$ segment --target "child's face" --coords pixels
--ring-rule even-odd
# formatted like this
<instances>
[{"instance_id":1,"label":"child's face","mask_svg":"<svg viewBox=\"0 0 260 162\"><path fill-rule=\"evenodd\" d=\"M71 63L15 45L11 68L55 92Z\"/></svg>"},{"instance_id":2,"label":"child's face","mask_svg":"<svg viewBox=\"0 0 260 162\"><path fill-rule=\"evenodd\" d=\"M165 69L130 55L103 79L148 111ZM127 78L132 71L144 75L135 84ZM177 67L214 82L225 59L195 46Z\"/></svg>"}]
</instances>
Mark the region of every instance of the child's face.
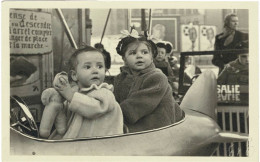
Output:
<instances>
[{"instance_id":1,"label":"child's face","mask_svg":"<svg viewBox=\"0 0 260 162\"><path fill-rule=\"evenodd\" d=\"M73 80L77 82L79 86L79 88L87 88L91 86L93 84L99 85L102 83L103 83L105 76L105 67L103 55L99 52L95 51L91 51L87 52L84 52L78 55L77 57L77 61L78 63L76 67L76 71L74 72L72 72L72 76Z\"/></svg>"},{"instance_id":2,"label":"child's face","mask_svg":"<svg viewBox=\"0 0 260 162\"><path fill-rule=\"evenodd\" d=\"M142 70L146 68L152 63L153 59L152 54L146 44L137 42L137 43L130 44L124 55L123 59L130 69L137 72Z\"/></svg>"},{"instance_id":3,"label":"child's face","mask_svg":"<svg viewBox=\"0 0 260 162\"><path fill-rule=\"evenodd\" d=\"M158 61L164 61L166 56L166 50L163 48L159 48L158 46L157 51L158 49L158 53L155 59Z\"/></svg>"},{"instance_id":4,"label":"child's face","mask_svg":"<svg viewBox=\"0 0 260 162\"><path fill-rule=\"evenodd\" d=\"M247 65L248 63L248 54L242 54L240 55L239 56L239 62L243 65Z\"/></svg>"}]
</instances>

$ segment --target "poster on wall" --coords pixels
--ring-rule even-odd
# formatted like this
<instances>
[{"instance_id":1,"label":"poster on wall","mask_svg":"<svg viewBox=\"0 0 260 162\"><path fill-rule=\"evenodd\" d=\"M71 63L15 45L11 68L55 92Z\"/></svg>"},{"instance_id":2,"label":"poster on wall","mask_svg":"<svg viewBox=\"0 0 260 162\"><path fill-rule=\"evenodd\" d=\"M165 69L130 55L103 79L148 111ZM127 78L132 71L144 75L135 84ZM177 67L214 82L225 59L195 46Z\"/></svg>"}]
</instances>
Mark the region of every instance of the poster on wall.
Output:
<instances>
[{"instance_id":1,"label":"poster on wall","mask_svg":"<svg viewBox=\"0 0 260 162\"><path fill-rule=\"evenodd\" d=\"M181 50L182 52L199 51L199 26L197 25L181 25Z\"/></svg>"},{"instance_id":2,"label":"poster on wall","mask_svg":"<svg viewBox=\"0 0 260 162\"><path fill-rule=\"evenodd\" d=\"M26 97L31 96L38 95L42 92L43 88L46 88L51 85L53 67L52 50L52 40L51 13L45 12L39 12L31 10L10 9L9 14L9 37L10 59L10 79L11 95L16 95L22 97Z\"/></svg>"},{"instance_id":3,"label":"poster on wall","mask_svg":"<svg viewBox=\"0 0 260 162\"><path fill-rule=\"evenodd\" d=\"M201 25L200 28L200 51L212 51L214 50L214 46L216 33L216 26Z\"/></svg>"},{"instance_id":4,"label":"poster on wall","mask_svg":"<svg viewBox=\"0 0 260 162\"><path fill-rule=\"evenodd\" d=\"M29 54L46 53L51 51L52 49L52 41L51 18L51 14L47 13L31 11L22 10L10 9L10 15L9 13L10 20L9 24L10 46L10 53L13 54Z\"/></svg>"},{"instance_id":5,"label":"poster on wall","mask_svg":"<svg viewBox=\"0 0 260 162\"><path fill-rule=\"evenodd\" d=\"M151 21L151 33L153 36L153 41L156 43L160 41L168 41L172 43L173 47L173 51L178 51L178 25L178 18L177 16L175 17L170 17L172 18L164 17L153 17ZM141 18L131 18L131 26L135 26L133 27L139 32L141 32ZM150 24L148 22L148 17L146 20L146 24Z\"/></svg>"}]
</instances>

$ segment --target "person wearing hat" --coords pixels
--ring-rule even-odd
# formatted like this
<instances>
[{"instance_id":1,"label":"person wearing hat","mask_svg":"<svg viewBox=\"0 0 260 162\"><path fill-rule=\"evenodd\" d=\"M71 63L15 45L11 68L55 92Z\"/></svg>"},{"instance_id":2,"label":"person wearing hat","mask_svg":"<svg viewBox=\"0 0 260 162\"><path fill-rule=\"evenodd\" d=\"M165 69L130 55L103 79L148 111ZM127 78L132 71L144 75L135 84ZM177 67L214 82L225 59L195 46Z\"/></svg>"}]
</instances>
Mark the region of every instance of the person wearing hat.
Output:
<instances>
[{"instance_id":1,"label":"person wearing hat","mask_svg":"<svg viewBox=\"0 0 260 162\"><path fill-rule=\"evenodd\" d=\"M241 32L237 30L238 24L238 18L236 14L232 13L226 16L224 20L224 25L223 32L217 35L215 39L215 46L214 44L215 50L226 50L237 49L239 45L242 41L248 40L248 34L244 33ZM216 53L213 58L212 61L213 64L219 67L219 74L220 74L226 64L237 59L237 54L235 53L226 54L224 55L220 53Z\"/></svg>"},{"instance_id":2,"label":"person wearing hat","mask_svg":"<svg viewBox=\"0 0 260 162\"><path fill-rule=\"evenodd\" d=\"M166 61L167 59L167 54L171 53L172 49L172 46L170 42L166 41L161 41L156 44L158 53L154 60L153 61L155 65L155 67L159 69L167 76L169 80L172 80L173 76L173 72L170 65L168 61Z\"/></svg>"},{"instance_id":3,"label":"person wearing hat","mask_svg":"<svg viewBox=\"0 0 260 162\"><path fill-rule=\"evenodd\" d=\"M249 72L248 65L248 52L244 52L239 54L237 59L227 64L224 69L220 74L217 80L218 84L227 85L225 84L232 85L248 85L249 78L248 76Z\"/></svg>"}]
</instances>

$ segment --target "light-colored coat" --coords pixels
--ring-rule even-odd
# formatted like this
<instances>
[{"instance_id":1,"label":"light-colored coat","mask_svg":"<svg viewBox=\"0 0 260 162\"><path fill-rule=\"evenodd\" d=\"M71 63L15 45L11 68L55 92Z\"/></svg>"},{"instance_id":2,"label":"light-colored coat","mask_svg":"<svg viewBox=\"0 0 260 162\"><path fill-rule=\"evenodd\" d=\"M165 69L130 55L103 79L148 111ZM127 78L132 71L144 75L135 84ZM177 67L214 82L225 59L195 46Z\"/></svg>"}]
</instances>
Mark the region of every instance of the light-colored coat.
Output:
<instances>
[{"instance_id":1,"label":"light-colored coat","mask_svg":"<svg viewBox=\"0 0 260 162\"><path fill-rule=\"evenodd\" d=\"M106 83L103 83L99 86L93 84L90 88L81 89L79 92L75 93L70 103L68 103L67 108L71 113L72 111L70 118L68 122L68 128L63 138L76 138L85 137L102 136L118 134L123 134L123 117L121 109L119 105L116 101L112 91L113 86Z\"/></svg>"}]
</instances>

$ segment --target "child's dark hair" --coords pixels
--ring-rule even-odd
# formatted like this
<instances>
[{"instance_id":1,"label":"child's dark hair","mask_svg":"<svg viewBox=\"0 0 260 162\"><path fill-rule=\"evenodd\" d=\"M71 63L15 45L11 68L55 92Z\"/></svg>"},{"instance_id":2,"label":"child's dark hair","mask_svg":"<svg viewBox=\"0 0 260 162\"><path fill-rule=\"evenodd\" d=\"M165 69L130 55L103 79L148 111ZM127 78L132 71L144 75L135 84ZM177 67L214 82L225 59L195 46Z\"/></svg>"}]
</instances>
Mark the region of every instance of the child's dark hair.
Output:
<instances>
[{"instance_id":1,"label":"child's dark hair","mask_svg":"<svg viewBox=\"0 0 260 162\"><path fill-rule=\"evenodd\" d=\"M99 43L97 43L93 46L97 49L101 49L100 48L104 49L104 48L103 44Z\"/></svg>"},{"instance_id":2,"label":"child's dark hair","mask_svg":"<svg viewBox=\"0 0 260 162\"><path fill-rule=\"evenodd\" d=\"M70 82L73 81L71 77L71 70L75 70L73 71L77 70L75 69L78 63L77 60L77 56L82 53L85 52L95 51L100 53L100 55L101 53L104 59L104 64L105 62L105 58L103 54L103 53L96 49L90 46L86 45L81 47L80 48L75 50L73 54L71 56L68 63L69 70L68 73L68 78Z\"/></svg>"},{"instance_id":3,"label":"child's dark hair","mask_svg":"<svg viewBox=\"0 0 260 162\"><path fill-rule=\"evenodd\" d=\"M157 48L154 42L150 40L147 40L147 37L142 35L138 38L136 38L129 36L128 36L120 40L116 48L118 54L122 56L124 56L128 46L129 46L129 44L140 41L141 42L145 42L145 43L151 51L151 54L152 52L154 59L157 55Z\"/></svg>"},{"instance_id":4,"label":"child's dark hair","mask_svg":"<svg viewBox=\"0 0 260 162\"><path fill-rule=\"evenodd\" d=\"M160 48L164 48L166 51L166 53L170 53L172 51L172 47L170 43L164 42L159 42L155 45Z\"/></svg>"}]
</instances>

